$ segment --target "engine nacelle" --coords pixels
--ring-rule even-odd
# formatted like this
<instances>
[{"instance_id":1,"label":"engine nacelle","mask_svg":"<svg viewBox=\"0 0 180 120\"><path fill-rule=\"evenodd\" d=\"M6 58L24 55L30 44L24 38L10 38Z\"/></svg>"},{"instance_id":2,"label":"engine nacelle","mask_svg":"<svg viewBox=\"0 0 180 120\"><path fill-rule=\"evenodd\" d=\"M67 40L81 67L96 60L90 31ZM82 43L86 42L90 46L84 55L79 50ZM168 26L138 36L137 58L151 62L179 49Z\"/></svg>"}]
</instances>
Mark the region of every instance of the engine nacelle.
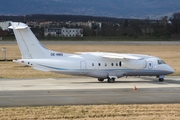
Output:
<instances>
[{"instance_id":1,"label":"engine nacelle","mask_svg":"<svg viewBox=\"0 0 180 120\"><path fill-rule=\"evenodd\" d=\"M146 61L144 60L128 60L126 61L122 61L121 63L121 67L132 69L144 69L146 66Z\"/></svg>"}]
</instances>

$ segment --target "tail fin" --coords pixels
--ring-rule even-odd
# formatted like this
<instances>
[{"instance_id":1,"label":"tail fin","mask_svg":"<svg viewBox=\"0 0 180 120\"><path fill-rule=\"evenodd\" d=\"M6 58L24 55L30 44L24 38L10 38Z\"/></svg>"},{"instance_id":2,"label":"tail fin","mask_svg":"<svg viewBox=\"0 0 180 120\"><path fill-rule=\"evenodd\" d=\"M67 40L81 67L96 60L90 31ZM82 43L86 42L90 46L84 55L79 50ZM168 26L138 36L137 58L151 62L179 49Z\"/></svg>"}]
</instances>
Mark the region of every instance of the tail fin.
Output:
<instances>
[{"instance_id":1,"label":"tail fin","mask_svg":"<svg viewBox=\"0 0 180 120\"><path fill-rule=\"evenodd\" d=\"M37 39L28 26L25 24L24 23L12 22L10 27L9 28L13 29L17 42L21 52L23 60L24 59L31 59L36 58L36 59L40 58L44 58L48 57L49 55L47 56L47 53L51 52L42 45L41 44Z\"/></svg>"}]
</instances>

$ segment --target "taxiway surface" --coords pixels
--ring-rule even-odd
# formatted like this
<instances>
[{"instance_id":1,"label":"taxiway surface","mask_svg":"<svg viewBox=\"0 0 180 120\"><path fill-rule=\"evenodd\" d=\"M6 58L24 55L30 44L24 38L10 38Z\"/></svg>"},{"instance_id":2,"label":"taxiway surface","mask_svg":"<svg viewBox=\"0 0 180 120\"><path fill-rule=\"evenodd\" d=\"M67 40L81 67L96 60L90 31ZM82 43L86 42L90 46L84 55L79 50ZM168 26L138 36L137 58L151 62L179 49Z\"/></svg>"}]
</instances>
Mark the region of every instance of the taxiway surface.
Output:
<instances>
[{"instance_id":1,"label":"taxiway surface","mask_svg":"<svg viewBox=\"0 0 180 120\"><path fill-rule=\"evenodd\" d=\"M118 79L115 83L99 82L95 79L91 78L74 78L44 79L0 79L0 106L3 107L26 106L38 106L61 105L71 105L102 104L141 104L146 103L150 104L155 103L180 103L180 76L167 76L164 82L159 82L156 78L152 77L140 77L142 78L135 77L131 77ZM136 86L137 90L133 90L134 86Z\"/></svg>"}]
</instances>

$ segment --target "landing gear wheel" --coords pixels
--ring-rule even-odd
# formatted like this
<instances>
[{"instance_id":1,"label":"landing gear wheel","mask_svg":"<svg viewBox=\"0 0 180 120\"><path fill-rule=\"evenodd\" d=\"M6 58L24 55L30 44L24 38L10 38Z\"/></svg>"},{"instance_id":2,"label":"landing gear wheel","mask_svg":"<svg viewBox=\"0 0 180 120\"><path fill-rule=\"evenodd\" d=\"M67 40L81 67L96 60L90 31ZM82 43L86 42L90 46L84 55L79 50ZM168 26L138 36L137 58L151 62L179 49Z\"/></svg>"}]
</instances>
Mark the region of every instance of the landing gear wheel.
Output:
<instances>
[{"instance_id":1,"label":"landing gear wheel","mask_svg":"<svg viewBox=\"0 0 180 120\"><path fill-rule=\"evenodd\" d=\"M103 82L105 80L103 79L98 79L99 82Z\"/></svg>"},{"instance_id":2,"label":"landing gear wheel","mask_svg":"<svg viewBox=\"0 0 180 120\"><path fill-rule=\"evenodd\" d=\"M107 82L108 80L108 83L114 83L115 82L115 78L108 78Z\"/></svg>"},{"instance_id":3,"label":"landing gear wheel","mask_svg":"<svg viewBox=\"0 0 180 120\"><path fill-rule=\"evenodd\" d=\"M164 81L164 78L159 78L159 81L162 82Z\"/></svg>"}]
</instances>

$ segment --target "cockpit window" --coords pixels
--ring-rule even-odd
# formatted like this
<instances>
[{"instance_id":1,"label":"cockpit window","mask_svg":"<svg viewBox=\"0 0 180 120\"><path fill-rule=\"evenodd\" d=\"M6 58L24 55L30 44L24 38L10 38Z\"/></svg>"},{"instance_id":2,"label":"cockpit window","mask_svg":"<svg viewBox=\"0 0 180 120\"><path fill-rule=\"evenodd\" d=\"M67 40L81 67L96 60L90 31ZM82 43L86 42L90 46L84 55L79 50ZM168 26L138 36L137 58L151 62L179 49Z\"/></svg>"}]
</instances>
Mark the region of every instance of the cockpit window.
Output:
<instances>
[{"instance_id":1,"label":"cockpit window","mask_svg":"<svg viewBox=\"0 0 180 120\"><path fill-rule=\"evenodd\" d=\"M167 64L162 60L158 60L158 64L160 65L161 64Z\"/></svg>"}]
</instances>

